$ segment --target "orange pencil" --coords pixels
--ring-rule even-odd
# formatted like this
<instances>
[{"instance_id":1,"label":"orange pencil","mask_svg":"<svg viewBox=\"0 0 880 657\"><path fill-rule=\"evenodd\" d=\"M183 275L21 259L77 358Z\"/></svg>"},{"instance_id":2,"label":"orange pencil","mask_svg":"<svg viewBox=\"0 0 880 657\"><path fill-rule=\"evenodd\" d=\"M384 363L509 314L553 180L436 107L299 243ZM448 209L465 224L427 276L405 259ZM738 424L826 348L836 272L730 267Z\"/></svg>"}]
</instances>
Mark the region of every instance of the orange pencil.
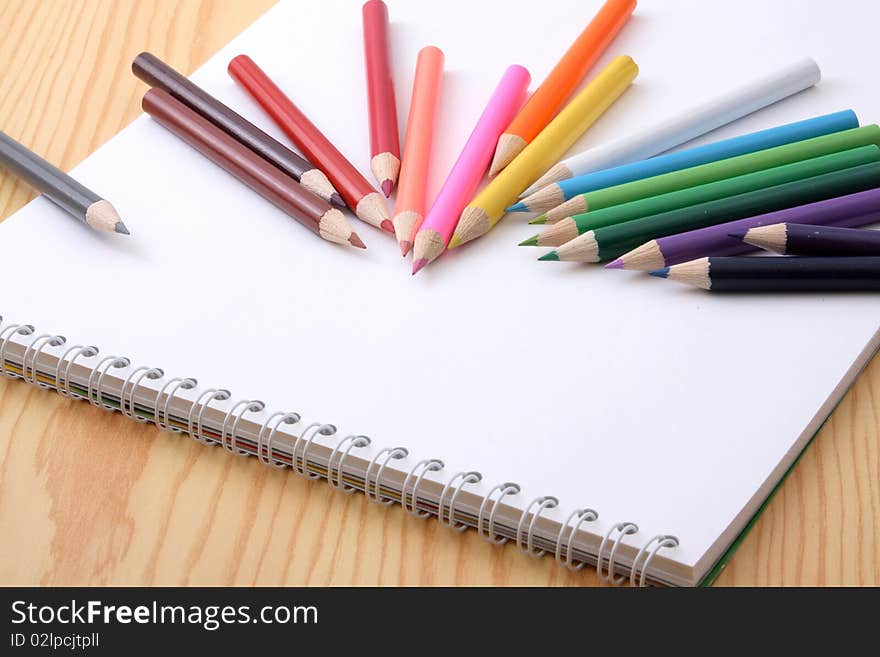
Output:
<instances>
[{"instance_id":1,"label":"orange pencil","mask_svg":"<svg viewBox=\"0 0 880 657\"><path fill-rule=\"evenodd\" d=\"M607 0L593 19L571 46L500 137L496 148L489 175L494 176L507 166L543 129L555 115L630 17L636 6L636 0Z\"/></svg>"},{"instance_id":2,"label":"orange pencil","mask_svg":"<svg viewBox=\"0 0 880 657\"><path fill-rule=\"evenodd\" d=\"M396 236L401 248L402 255L406 256L411 247L414 235L423 221L426 205L426 188L444 64L444 53L434 46L427 46L419 52L417 61L400 173L393 223Z\"/></svg>"}]
</instances>

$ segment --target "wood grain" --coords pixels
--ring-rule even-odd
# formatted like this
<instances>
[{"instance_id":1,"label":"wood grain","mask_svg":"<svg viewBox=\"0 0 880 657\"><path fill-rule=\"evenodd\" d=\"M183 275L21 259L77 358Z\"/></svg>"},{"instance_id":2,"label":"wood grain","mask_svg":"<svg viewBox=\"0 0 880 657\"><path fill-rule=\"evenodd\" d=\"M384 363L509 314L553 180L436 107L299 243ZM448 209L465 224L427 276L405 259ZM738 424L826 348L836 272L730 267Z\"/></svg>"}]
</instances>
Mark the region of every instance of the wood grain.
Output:
<instances>
[{"instance_id":1,"label":"wood grain","mask_svg":"<svg viewBox=\"0 0 880 657\"><path fill-rule=\"evenodd\" d=\"M459 536L431 521L414 520L398 507L378 508L360 495L344 496L322 483L309 482L199 444L18 382L0 382L0 585L62 585L272 585L596 585L594 572L569 573L548 559L530 559L511 546L492 548L471 531ZM129 62L140 50L151 50L182 71L192 71L270 5L270 0L236 2L183 0L130 2L0 0L0 23L7 30L0 46L0 126L64 169L71 168L138 115L143 85L130 74ZM717 581L722 585L880 585L880 359L875 359L812 445ZM0 218L8 216L35 195L27 187L0 173Z\"/></svg>"}]
</instances>

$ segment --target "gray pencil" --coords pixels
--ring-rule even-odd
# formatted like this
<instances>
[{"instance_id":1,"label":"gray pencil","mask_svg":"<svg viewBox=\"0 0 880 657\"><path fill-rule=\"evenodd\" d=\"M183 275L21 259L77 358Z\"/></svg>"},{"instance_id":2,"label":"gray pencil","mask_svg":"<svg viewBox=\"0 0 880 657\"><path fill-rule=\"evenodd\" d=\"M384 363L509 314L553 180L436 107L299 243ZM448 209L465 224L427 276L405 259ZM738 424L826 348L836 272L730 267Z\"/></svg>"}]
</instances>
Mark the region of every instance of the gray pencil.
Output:
<instances>
[{"instance_id":1,"label":"gray pencil","mask_svg":"<svg viewBox=\"0 0 880 657\"><path fill-rule=\"evenodd\" d=\"M97 230L113 232L129 235L128 230L111 204L1 131L0 132L0 163L16 175L38 189L51 201L80 221Z\"/></svg>"}]
</instances>

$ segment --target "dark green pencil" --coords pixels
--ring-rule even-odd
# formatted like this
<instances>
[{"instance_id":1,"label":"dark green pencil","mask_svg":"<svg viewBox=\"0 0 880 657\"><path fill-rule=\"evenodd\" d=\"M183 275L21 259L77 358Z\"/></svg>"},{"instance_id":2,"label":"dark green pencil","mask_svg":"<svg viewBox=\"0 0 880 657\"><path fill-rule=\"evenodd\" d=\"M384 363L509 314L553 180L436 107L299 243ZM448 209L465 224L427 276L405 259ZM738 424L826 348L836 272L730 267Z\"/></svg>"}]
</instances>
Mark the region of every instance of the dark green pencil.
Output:
<instances>
[{"instance_id":1,"label":"dark green pencil","mask_svg":"<svg viewBox=\"0 0 880 657\"><path fill-rule=\"evenodd\" d=\"M586 232L577 238L540 258L542 260L556 260L582 262L598 262L616 258L650 240L714 225L725 222L866 190L880 186L880 161L858 166L704 203Z\"/></svg>"},{"instance_id":2,"label":"dark green pencil","mask_svg":"<svg viewBox=\"0 0 880 657\"><path fill-rule=\"evenodd\" d=\"M559 246L590 230L601 228L752 191L771 187L794 181L873 162L880 161L880 148L874 144L801 161L634 201L566 218L548 227L545 231L522 242L520 246Z\"/></svg>"}]
</instances>

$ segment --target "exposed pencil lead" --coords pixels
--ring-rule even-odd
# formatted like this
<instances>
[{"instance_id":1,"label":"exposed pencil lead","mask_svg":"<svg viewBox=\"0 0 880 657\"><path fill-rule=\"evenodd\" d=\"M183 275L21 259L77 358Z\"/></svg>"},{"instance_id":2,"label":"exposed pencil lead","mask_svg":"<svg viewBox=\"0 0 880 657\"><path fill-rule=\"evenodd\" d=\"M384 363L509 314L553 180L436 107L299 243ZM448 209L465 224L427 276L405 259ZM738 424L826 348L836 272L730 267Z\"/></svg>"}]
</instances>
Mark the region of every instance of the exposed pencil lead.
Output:
<instances>
[{"instance_id":1,"label":"exposed pencil lead","mask_svg":"<svg viewBox=\"0 0 880 657\"><path fill-rule=\"evenodd\" d=\"M537 246L538 244L539 235L535 235L524 240L517 245L521 246Z\"/></svg>"},{"instance_id":2,"label":"exposed pencil lead","mask_svg":"<svg viewBox=\"0 0 880 657\"><path fill-rule=\"evenodd\" d=\"M386 198L390 197L392 190L393 186L393 182L388 179L381 182L381 188Z\"/></svg>"},{"instance_id":3,"label":"exposed pencil lead","mask_svg":"<svg viewBox=\"0 0 880 657\"><path fill-rule=\"evenodd\" d=\"M559 256L555 250L543 255L538 258L539 261L559 261Z\"/></svg>"},{"instance_id":4,"label":"exposed pencil lead","mask_svg":"<svg viewBox=\"0 0 880 657\"><path fill-rule=\"evenodd\" d=\"M669 267L665 267L660 269L649 271L649 275L662 278L668 278Z\"/></svg>"},{"instance_id":5,"label":"exposed pencil lead","mask_svg":"<svg viewBox=\"0 0 880 657\"><path fill-rule=\"evenodd\" d=\"M414 275L427 265L428 260L424 258L420 259L414 260L412 270L412 275Z\"/></svg>"},{"instance_id":6,"label":"exposed pencil lead","mask_svg":"<svg viewBox=\"0 0 880 657\"><path fill-rule=\"evenodd\" d=\"M400 246L402 257L406 257L412 247L411 242L405 240L400 242Z\"/></svg>"},{"instance_id":7,"label":"exposed pencil lead","mask_svg":"<svg viewBox=\"0 0 880 657\"><path fill-rule=\"evenodd\" d=\"M624 269L623 259L619 258L605 265L605 269Z\"/></svg>"},{"instance_id":8,"label":"exposed pencil lead","mask_svg":"<svg viewBox=\"0 0 880 657\"><path fill-rule=\"evenodd\" d=\"M115 232L126 235L130 235L130 232L122 221L118 221L114 227Z\"/></svg>"},{"instance_id":9,"label":"exposed pencil lead","mask_svg":"<svg viewBox=\"0 0 880 657\"><path fill-rule=\"evenodd\" d=\"M505 212L511 213L516 212L526 212L529 210L523 202L518 202L506 208Z\"/></svg>"},{"instance_id":10,"label":"exposed pencil lead","mask_svg":"<svg viewBox=\"0 0 880 657\"><path fill-rule=\"evenodd\" d=\"M390 219L386 219L381 222L381 229L393 235L395 234L393 223Z\"/></svg>"},{"instance_id":11,"label":"exposed pencil lead","mask_svg":"<svg viewBox=\"0 0 880 657\"><path fill-rule=\"evenodd\" d=\"M352 232L348 240L350 244L358 248L364 249L368 248L366 246L359 236L354 232Z\"/></svg>"},{"instance_id":12,"label":"exposed pencil lead","mask_svg":"<svg viewBox=\"0 0 880 657\"><path fill-rule=\"evenodd\" d=\"M333 192L330 196L330 203L336 207L341 209L345 209L347 207L344 201L338 192Z\"/></svg>"},{"instance_id":13,"label":"exposed pencil lead","mask_svg":"<svg viewBox=\"0 0 880 657\"><path fill-rule=\"evenodd\" d=\"M547 219L546 214L542 214L532 219L528 223L532 225L539 225L547 223Z\"/></svg>"},{"instance_id":14,"label":"exposed pencil lead","mask_svg":"<svg viewBox=\"0 0 880 657\"><path fill-rule=\"evenodd\" d=\"M749 230L742 230L728 233L728 237L738 240L743 241L746 236Z\"/></svg>"}]
</instances>

